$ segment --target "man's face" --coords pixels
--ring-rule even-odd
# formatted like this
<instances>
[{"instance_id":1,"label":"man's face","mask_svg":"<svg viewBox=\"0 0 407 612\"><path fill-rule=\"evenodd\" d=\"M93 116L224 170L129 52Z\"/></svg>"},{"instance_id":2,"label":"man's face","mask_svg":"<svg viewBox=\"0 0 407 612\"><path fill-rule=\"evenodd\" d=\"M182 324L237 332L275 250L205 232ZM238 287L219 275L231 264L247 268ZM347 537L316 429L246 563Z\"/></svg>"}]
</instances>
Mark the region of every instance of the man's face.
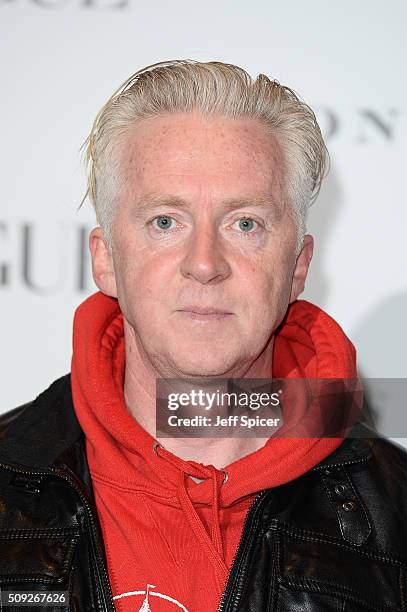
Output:
<instances>
[{"instance_id":1,"label":"man's face","mask_svg":"<svg viewBox=\"0 0 407 612\"><path fill-rule=\"evenodd\" d=\"M288 305L302 289L312 251L311 241L296 261L296 227L284 194L284 166L281 152L276 140L266 132L260 123L249 119L205 118L197 114L163 116L138 123L127 136L122 151L123 185L113 224L111 260L96 229L91 240L95 279L100 289L110 295L117 296L126 321L126 329L140 350L144 352L159 373L164 376L227 376L243 370L253 363L263 350L286 313Z\"/></svg>"}]
</instances>

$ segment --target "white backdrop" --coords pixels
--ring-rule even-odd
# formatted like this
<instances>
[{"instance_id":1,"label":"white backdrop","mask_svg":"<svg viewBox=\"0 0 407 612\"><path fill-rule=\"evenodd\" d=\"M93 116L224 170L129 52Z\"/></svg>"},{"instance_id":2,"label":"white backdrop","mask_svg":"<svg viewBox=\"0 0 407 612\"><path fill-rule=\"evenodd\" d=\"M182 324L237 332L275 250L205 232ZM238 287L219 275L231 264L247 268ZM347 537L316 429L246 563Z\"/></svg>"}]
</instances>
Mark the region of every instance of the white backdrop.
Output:
<instances>
[{"instance_id":1,"label":"white backdrop","mask_svg":"<svg viewBox=\"0 0 407 612\"><path fill-rule=\"evenodd\" d=\"M171 0L0 0L1 106L0 170L1 174L0 265L2 411L29 400L70 367L72 318L75 307L95 289L89 273L86 235L94 220L89 204L77 211L85 186L79 151L97 111L121 81L141 67L165 59L184 58L228 61L242 65L252 73L264 72L295 89L317 111L331 155L332 170L310 216L309 230L315 235L316 250L305 298L318 304L336 318L357 346L361 374L370 377L407 377L405 314L407 310L405 149L407 129L406 45L407 5L404 0L365 0L331 3L321 0L275 2L271 0L210 0L200 1Z\"/></svg>"}]
</instances>

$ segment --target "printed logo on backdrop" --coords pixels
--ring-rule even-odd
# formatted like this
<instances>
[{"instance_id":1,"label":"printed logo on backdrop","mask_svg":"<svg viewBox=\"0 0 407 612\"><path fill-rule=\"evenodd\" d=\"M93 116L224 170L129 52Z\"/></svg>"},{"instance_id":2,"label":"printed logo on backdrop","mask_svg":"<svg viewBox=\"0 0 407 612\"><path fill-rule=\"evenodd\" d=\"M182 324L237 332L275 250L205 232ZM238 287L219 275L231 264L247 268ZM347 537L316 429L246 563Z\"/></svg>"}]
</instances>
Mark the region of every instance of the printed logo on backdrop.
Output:
<instances>
[{"instance_id":1,"label":"printed logo on backdrop","mask_svg":"<svg viewBox=\"0 0 407 612\"><path fill-rule=\"evenodd\" d=\"M91 228L79 225L62 223L56 220L52 221L42 221L28 223L8 222L0 220L0 289L14 289L18 287L22 287L37 295L49 296L63 291L72 293L81 292L89 292L94 286L91 274L91 264L88 246L88 238Z\"/></svg>"},{"instance_id":2,"label":"printed logo on backdrop","mask_svg":"<svg viewBox=\"0 0 407 612\"><path fill-rule=\"evenodd\" d=\"M131 0L0 0L0 5L7 6L13 5L18 6L29 4L45 10L56 10L74 6L87 10L91 9L98 10L118 10L127 8L130 4Z\"/></svg>"},{"instance_id":3,"label":"printed logo on backdrop","mask_svg":"<svg viewBox=\"0 0 407 612\"><path fill-rule=\"evenodd\" d=\"M145 591L133 591L120 594L113 597L115 601L120 600L127 597L132 598L132 605L133 603L133 598L137 602L133 608L134 612L155 612L168 610L168 612L177 610L181 610L184 612L188 612L187 608L177 600L174 598L156 591L151 591L157 587L151 584L147 584ZM153 606L155 602L158 603L158 607ZM137 607L140 603L141 600L141 607Z\"/></svg>"},{"instance_id":4,"label":"printed logo on backdrop","mask_svg":"<svg viewBox=\"0 0 407 612\"><path fill-rule=\"evenodd\" d=\"M400 109L394 108L382 109L372 108L367 106L355 109L345 115L340 113L335 109L325 106L320 106L316 105L314 108L325 141L329 144L338 136L346 136L351 143L362 144L368 144L380 141L389 143L396 139L401 113Z\"/></svg>"}]
</instances>

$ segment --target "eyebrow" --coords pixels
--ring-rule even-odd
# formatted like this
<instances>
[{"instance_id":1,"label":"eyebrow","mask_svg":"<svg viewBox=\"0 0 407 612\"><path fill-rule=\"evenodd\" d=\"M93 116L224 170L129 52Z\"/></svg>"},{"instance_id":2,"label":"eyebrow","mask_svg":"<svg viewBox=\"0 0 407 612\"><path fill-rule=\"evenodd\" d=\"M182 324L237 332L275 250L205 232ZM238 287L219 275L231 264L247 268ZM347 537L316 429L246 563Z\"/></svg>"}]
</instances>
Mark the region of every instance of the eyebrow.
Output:
<instances>
[{"instance_id":1,"label":"eyebrow","mask_svg":"<svg viewBox=\"0 0 407 612\"><path fill-rule=\"evenodd\" d=\"M274 213L276 216L280 216L282 204L277 204L271 196L260 196L255 197L251 197L229 198L220 203L224 209L228 211L246 207L261 207L268 208L270 212ZM140 197L136 203L136 210L142 212L151 211L158 207L163 206L188 209L191 208L191 203L184 199L174 195L156 195L152 194Z\"/></svg>"}]
</instances>

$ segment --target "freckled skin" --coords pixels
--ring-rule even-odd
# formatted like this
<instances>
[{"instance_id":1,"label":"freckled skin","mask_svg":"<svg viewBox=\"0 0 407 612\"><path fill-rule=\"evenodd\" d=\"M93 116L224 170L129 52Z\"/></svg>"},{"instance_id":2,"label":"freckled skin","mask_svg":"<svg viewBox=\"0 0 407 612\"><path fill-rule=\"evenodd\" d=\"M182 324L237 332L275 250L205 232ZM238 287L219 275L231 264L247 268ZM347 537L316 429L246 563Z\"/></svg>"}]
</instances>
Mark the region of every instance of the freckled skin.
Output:
<instances>
[{"instance_id":1,"label":"freckled skin","mask_svg":"<svg viewBox=\"0 0 407 612\"><path fill-rule=\"evenodd\" d=\"M296 259L296 229L284 191L284 162L278 142L257 121L244 119L204 118L197 113L182 115L168 115L138 123L129 133L123 147L122 161L123 185L114 219L112 257L108 255L100 238L100 230L94 230L92 251L95 281L103 292L118 297L125 319L127 369L143 367L151 375L168 377L199 376L271 376L273 333L285 315L288 305L302 291L312 253L312 238L307 236L301 255ZM198 321L178 311L190 304L221 309L231 314L223 319ZM240 219L255 220L251 230L244 232L239 224ZM164 196L167 202L147 210L142 206ZM228 210L225 200L246 201L238 208ZM157 217L166 218L170 226L165 231L157 224ZM271 201L273 204L251 205L254 201ZM182 205L171 205L171 199L182 200Z\"/></svg>"}]
</instances>

